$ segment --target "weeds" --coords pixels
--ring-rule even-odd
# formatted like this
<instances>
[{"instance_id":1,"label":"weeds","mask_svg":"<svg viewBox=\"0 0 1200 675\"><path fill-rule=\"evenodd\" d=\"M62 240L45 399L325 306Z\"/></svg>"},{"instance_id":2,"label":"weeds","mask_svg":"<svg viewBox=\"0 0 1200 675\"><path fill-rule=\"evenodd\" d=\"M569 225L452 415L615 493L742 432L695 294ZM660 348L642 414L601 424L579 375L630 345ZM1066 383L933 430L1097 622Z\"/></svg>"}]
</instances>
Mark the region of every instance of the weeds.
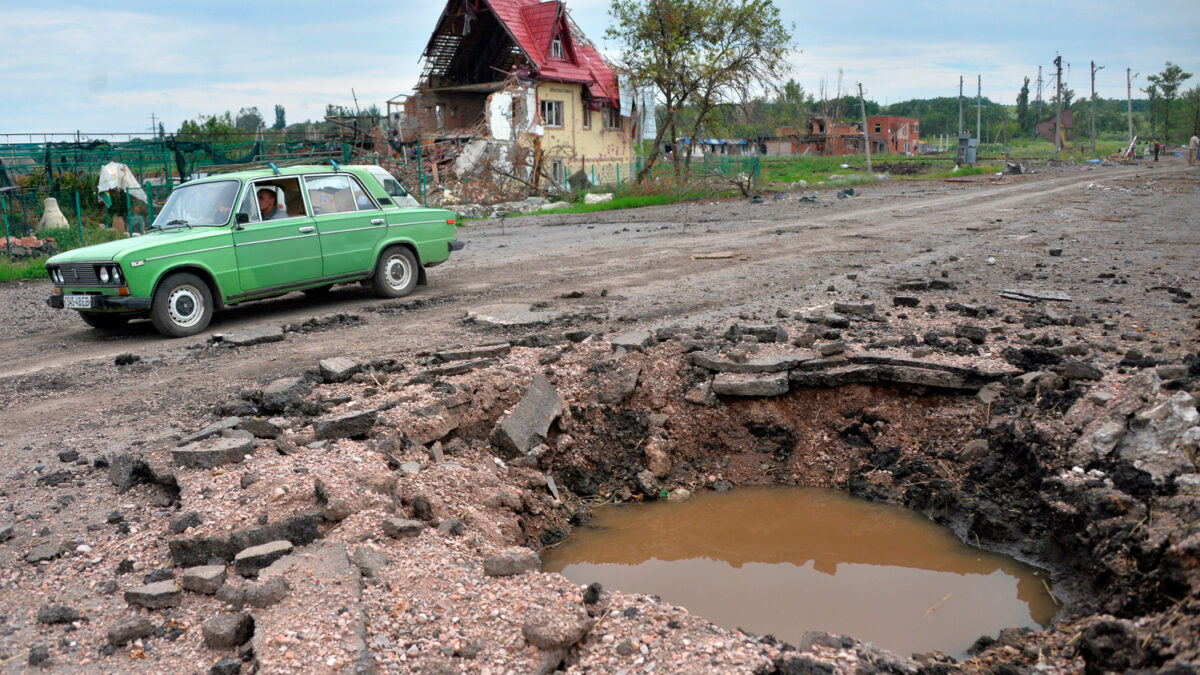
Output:
<instances>
[{"instance_id":1,"label":"weeds","mask_svg":"<svg viewBox=\"0 0 1200 675\"><path fill-rule=\"evenodd\" d=\"M10 261L0 256L0 282L6 282L18 280L44 280L48 278L45 266L46 258L39 258L20 261Z\"/></svg>"}]
</instances>

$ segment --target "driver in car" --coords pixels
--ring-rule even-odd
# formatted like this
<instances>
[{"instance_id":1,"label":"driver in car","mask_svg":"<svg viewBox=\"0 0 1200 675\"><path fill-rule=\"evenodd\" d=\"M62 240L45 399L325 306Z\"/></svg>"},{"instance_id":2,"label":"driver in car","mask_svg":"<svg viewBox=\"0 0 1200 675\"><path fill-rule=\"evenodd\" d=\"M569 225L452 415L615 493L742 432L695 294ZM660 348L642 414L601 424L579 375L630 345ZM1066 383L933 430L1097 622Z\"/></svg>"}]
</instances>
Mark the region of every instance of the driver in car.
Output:
<instances>
[{"instance_id":1,"label":"driver in car","mask_svg":"<svg viewBox=\"0 0 1200 675\"><path fill-rule=\"evenodd\" d=\"M257 197L263 221L285 219L289 217L284 209L279 208L278 203L276 188L272 187L262 187L257 190Z\"/></svg>"}]
</instances>

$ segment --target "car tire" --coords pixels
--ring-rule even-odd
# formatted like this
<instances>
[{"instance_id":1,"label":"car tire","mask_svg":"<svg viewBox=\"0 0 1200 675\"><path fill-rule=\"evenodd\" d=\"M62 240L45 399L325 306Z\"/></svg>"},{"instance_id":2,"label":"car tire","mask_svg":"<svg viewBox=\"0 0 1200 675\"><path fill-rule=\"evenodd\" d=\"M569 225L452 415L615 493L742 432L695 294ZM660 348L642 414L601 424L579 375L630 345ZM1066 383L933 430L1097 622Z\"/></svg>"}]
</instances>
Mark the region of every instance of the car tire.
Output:
<instances>
[{"instance_id":1,"label":"car tire","mask_svg":"<svg viewBox=\"0 0 1200 675\"><path fill-rule=\"evenodd\" d=\"M419 277L419 265L414 254L407 247L399 246L394 246L385 250L378 260L372 280L372 286L376 295L383 298L399 298L408 295L416 287Z\"/></svg>"},{"instance_id":2,"label":"car tire","mask_svg":"<svg viewBox=\"0 0 1200 675\"><path fill-rule=\"evenodd\" d=\"M302 292L307 295L312 296L323 296L329 293L334 285L328 284L326 285L305 289Z\"/></svg>"},{"instance_id":3,"label":"car tire","mask_svg":"<svg viewBox=\"0 0 1200 675\"><path fill-rule=\"evenodd\" d=\"M79 312L80 318L92 328L100 330L112 330L119 329L125 326L131 317L129 314L119 313Z\"/></svg>"},{"instance_id":4,"label":"car tire","mask_svg":"<svg viewBox=\"0 0 1200 675\"><path fill-rule=\"evenodd\" d=\"M153 324L160 333L169 337L184 337L194 335L204 330L209 324L213 314L214 306L211 293L206 283L198 277L189 273L177 273L169 276L160 284L152 299L150 317Z\"/></svg>"}]
</instances>

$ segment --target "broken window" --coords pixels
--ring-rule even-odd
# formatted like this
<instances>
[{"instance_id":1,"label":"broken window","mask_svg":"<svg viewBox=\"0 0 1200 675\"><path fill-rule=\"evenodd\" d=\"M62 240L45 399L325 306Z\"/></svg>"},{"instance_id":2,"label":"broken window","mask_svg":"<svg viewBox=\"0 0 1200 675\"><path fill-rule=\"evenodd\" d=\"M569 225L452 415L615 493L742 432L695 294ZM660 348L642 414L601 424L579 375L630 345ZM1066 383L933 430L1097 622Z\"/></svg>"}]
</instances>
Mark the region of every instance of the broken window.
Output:
<instances>
[{"instance_id":1,"label":"broken window","mask_svg":"<svg viewBox=\"0 0 1200 675\"><path fill-rule=\"evenodd\" d=\"M557 185L563 185L565 182L565 169L564 162L560 159L553 159L551 165L552 181Z\"/></svg>"},{"instance_id":2,"label":"broken window","mask_svg":"<svg viewBox=\"0 0 1200 675\"><path fill-rule=\"evenodd\" d=\"M548 127L563 127L563 103L560 101L545 100L541 102L541 115L543 124Z\"/></svg>"},{"instance_id":3,"label":"broken window","mask_svg":"<svg viewBox=\"0 0 1200 675\"><path fill-rule=\"evenodd\" d=\"M585 105L583 108L583 117L582 128L589 131L592 127L592 110Z\"/></svg>"},{"instance_id":4,"label":"broken window","mask_svg":"<svg viewBox=\"0 0 1200 675\"><path fill-rule=\"evenodd\" d=\"M619 129L621 126L621 118L619 109L606 106L603 110L602 114L603 116L605 129Z\"/></svg>"},{"instance_id":5,"label":"broken window","mask_svg":"<svg viewBox=\"0 0 1200 675\"><path fill-rule=\"evenodd\" d=\"M551 44L551 57L561 59L565 58L561 37L556 37Z\"/></svg>"},{"instance_id":6,"label":"broken window","mask_svg":"<svg viewBox=\"0 0 1200 675\"><path fill-rule=\"evenodd\" d=\"M874 126L874 133L878 134L881 133L881 124L877 123Z\"/></svg>"}]
</instances>

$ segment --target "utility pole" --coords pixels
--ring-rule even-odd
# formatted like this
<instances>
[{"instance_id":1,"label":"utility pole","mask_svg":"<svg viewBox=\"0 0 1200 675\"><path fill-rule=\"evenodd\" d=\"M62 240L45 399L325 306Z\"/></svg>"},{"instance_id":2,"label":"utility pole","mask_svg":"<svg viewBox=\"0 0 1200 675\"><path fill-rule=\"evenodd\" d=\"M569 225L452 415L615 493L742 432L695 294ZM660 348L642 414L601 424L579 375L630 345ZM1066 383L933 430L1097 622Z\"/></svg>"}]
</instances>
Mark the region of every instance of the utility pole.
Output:
<instances>
[{"instance_id":1,"label":"utility pole","mask_svg":"<svg viewBox=\"0 0 1200 675\"><path fill-rule=\"evenodd\" d=\"M1128 133L1131 144L1134 138L1133 131L1132 108L1132 100L1131 96L1132 86L1132 80L1141 74L1131 74L1131 69L1127 67L1127 94L1128 116Z\"/></svg>"},{"instance_id":2,"label":"utility pole","mask_svg":"<svg viewBox=\"0 0 1200 675\"><path fill-rule=\"evenodd\" d=\"M1039 65L1038 69L1037 90L1036 104L1037 116L1037 121L1040 122L1043 117L1043 84L1044 86L1042 66Z\"/></svg>"},{"instance_id":3,"label":"utility pole","mask_svg":"<svg viewBox=\"0 0 1200 675\"><path fill-rule=\"evenodd\" d=\"M976 138L982 143L981 110L981 74L977 76L977 129Z\"/></svg>"},{"instance_id":4,"label":"utility pole","mask_svg":"<svg viewBox=\"0 0 1200 675\"><path fill-rule=\"evenodd\" d=\"M865 108L865 99L863 93L863 89L860 81L858 85L860 96L860 107L864 131L865 148L866 152L867 170L869 176L873 175L872 168L871 153L870 130L867 124L867 118Z\"/></svg>"},{"instance_id":5,"label":"utility pole","mask_svg":"<svg viewBox=\"0 0 1200 675\"><path fill-rule=\"evenodd\" d=\"M1103 69L1104 66L1097 67L1093 60L1091 66L1091 118L1090 122L1091 144L1092 154L1096 153L1095 109L1096 102L1095 83L1095 76L1097 71Z\"/></svg>"},{"instance_id":6,"label":"utility pole","mask_svg":"<svg viewBox=\"0 0 1200 675\"><path fill-rule=\"evenodd\" d=\"M1062 76L1061 55L1057 55L1054 62L1056 66L1056 105L1055 128L1055 141L1056 153L1061 152L1062 148L1061 116L1062 114Z\"/></svg>"},{"instance_id":7,"label":"utility pole","mask_svg":"<svg viewBox=\"0 0 1200 675\"><path fill-rule=\"evenodd\" d=\"M958 131L958 135L961 136L963 132L963 77L960 75L960 91L959 100Z\"/></svg>"}]
</instances>

